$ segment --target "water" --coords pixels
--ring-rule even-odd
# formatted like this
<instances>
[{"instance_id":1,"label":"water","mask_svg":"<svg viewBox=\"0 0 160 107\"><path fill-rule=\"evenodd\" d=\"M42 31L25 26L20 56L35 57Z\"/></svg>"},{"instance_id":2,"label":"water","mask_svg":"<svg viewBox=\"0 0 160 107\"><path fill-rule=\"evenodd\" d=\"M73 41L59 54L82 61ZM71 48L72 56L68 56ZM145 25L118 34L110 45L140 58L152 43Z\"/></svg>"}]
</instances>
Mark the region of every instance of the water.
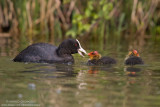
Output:
<instances>
[{"instance_id":1,"label":"water","mask_svg":"<svg viewBox=\"0 0 160 107\"><path fill-rule=\"evenodd\" d=\"M14 56L8 57L0 57L0 102L1 106L29 106L52 107L160 107L160 55L157 47L156 51L150 50L145 50L141 55L146 65L140 66L133 66L135 67L124 66L123 62L125 55L127 51L112 51L105 50L101 51L102 55L108 54L110 56L114 57L118 60L118 64L111 66L87 66L86 64L88 57L83 58L78 55L74 55L75 61L75 65L53 64L17 63L10 61Z\"/></svg>"}]
</instances>

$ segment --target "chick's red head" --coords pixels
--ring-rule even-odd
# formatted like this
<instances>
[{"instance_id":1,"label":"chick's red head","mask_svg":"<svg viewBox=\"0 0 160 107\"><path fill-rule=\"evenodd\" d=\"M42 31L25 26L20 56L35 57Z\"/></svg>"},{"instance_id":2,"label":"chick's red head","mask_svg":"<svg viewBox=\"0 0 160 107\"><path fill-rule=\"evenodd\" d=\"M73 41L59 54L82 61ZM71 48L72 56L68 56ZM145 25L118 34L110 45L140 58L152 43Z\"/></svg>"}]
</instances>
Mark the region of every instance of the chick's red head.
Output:
<instances>
[{"instance_id":1,"label":"chick's red head","mask_svg":"<svg viewBox=\"0 0 160 107\"><path fill-rule=\"evenodd\" d=\"M135 56L139 57L139 54L137 50L134 50L132 51L134 55Z\"/></svg>"},{"instance_id":2,"label":"chick's red head","mask_svg":"<svg viewBox=\"0 0 160 107\"><path fill-rule=\"evenodd\" d=\"M89 58L90 56L90 60L95 59L100 59L101 57L101 55L97 52L99 51L94 51L89 53L88 54Z\"/></svg>"}]
</instances>

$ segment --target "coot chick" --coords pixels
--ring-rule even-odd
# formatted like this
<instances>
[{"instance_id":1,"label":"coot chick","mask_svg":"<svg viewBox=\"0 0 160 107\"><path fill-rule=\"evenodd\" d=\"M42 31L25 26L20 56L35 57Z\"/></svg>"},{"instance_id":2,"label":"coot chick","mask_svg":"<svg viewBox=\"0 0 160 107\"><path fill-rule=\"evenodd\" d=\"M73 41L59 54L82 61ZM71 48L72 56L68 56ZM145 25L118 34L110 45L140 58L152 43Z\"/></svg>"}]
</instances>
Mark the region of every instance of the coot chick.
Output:
<instances>
[{"instance_id":1,"label":"coot chick","mask_svg":"<svg viewBox=\"0 0 160 107\"><path fill-rule=\"evenodd\" d=\"M104 56L105 57L101 57L101 56L97 51L93 51L93 52L88 53L89 58L90 57L87 63L87 65L99 65L112 64L116 64L116 60L110 57Z\"/></svg>"},{"instance_id":2,"label":"coot chick","mask_svg":"<svg viewBox=\"0 0 160 107\"><path fill-rule=\"evenodd\" d=\"M36 43L29 46L19 53L13 60L13 61L18 62L26 62L43 63L74 63L74 59L72 55L71 54L79 53L82 56L84 56L84 54L87 54L85 50L81 47L80 42L76 39L66 39L57 47L47 43Z\"/></svg>"},{"instance_id":3,"label":"coot chick","mask_svg":"<svg viewBox=\"0 0 160 107\"><path fill-rule=\"evenodd\" d=\"M137 50L132 50L134 51L129 51L129 53L126 57L125 60L125 64L128 65L133 65L140 64L144 64L144 63L139 54Z\"/></svg>"}]
</instances>

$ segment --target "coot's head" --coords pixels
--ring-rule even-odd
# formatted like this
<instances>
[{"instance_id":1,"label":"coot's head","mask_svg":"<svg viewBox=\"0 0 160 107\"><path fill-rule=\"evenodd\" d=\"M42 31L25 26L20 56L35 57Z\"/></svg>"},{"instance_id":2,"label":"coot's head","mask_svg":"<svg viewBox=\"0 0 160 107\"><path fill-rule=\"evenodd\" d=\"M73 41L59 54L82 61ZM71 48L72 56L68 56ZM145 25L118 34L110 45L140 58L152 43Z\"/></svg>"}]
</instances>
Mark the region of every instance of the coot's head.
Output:
<instances>
[{"instance_id":1,"label":"coot's head","mask_svg":"<svg viewBox=\"0 0 160 107\"><path fill-rule=\"evenodd\" d=\"M65 40L60 44L58 48L58 52L60 55L67 54L71 54L78 53L82 56L84 57L85 54L88 54L86 52L81 46L80 42L76 39L67 39Z\"/></svg>"},{"instance_id":2,"label":"coot's head","mask_svg":"<svg viewBox=\"0 0 160 107\"><path fill-rule=\"evenodd\" d=\"M93 51L93 52L88 53L89 59L92 60L94 59L97 60L101 58L101 53L100 55L97 51Z\"/></svg>"}]
</instances>

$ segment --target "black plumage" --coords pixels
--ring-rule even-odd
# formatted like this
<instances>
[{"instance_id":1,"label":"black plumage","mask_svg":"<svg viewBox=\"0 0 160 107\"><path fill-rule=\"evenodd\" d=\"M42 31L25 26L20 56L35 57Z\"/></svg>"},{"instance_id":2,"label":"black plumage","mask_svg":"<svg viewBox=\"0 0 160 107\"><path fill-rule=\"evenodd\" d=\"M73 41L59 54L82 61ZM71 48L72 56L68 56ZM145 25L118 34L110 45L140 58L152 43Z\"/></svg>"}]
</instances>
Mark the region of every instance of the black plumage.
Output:
<instances>
[{"instance_id":1,"label":"black plumage","mask_svg":"<svg viewBox=\"0 0 160 107\"><path fill-rule=\"evenodd\" d=\"M140 64L144 64L143 60L139 57L133 56L131 57L129 57L125 62L126 65L133 65Z\"/></svg>"},{"instance_id":2,"label":"black plumage","mask_svg":"<svg viewBox=\"0 0 160 107\"><path fill-rule=\"evenodd\" d=\"M127 65L133 65L140 64L144 64L144 63L140 56L139 55L138 51L137 50L133 50L128 52L130 53L126 56L124 64L125 63Z\"/></svg>"},{"instance_id":3,"label":"black plumage","mask_svg":"<svg viewBox=\"0 0 160 107\"><path fill-rule=\"evenodd\" d=\"M83 51L83 48L81 48L79 41L74 39L66 39L68 40L64 40L59 46L60 47L57 47L47 43L39 43L33 44L29 46L18 54L13 60L13 61L18 62L28 62L45 63L67 63L69 62L74 63L74 59L72 55L70 54L79 53L77 52L81 49L84 53L86 53L84 49Z\"/></svg>"},{"instance_id":4,"label":"black plumage","mask_svg":"<svg viewBox=\"0 0 160 107\"><path fill-rule=\"evenodd\" d=\"M88 55L90 56L90 58L87 63L87 65L101 65L112 64L116 64L116 60L112 58L107 56L101 57L101 55L96 51L92 52L91 51Z\"/></svg>"}]
</instances>

